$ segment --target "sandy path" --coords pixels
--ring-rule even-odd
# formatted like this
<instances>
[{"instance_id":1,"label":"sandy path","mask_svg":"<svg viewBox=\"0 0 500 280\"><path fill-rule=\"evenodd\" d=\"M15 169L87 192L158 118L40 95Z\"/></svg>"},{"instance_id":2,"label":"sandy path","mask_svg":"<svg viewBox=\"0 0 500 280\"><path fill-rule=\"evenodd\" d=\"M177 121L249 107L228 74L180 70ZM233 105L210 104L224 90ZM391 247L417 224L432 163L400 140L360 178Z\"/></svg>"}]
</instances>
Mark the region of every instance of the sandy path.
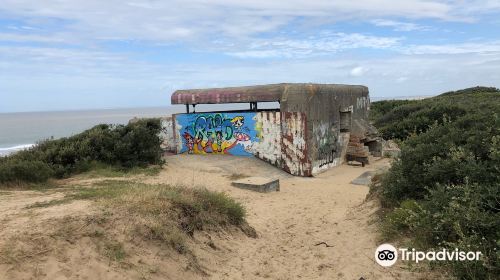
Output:
<instances>
[{"instance_id":1,"label":"sandy path","mask_svg":"<svg viewBox=\"0 0 500 280\"><path fill-rule=\"evenodd\" d=\"M409 279L419 277L401 269L393 267L389 269L382 268L373 261L374 250L378 245L376 239L376 227L373 223L374 213L376 206L371 203L363 203L369 190L367 186L353 185L348 183L364 172L389 165L388 160L379 160L364 168L360 167L344 165L321 174L314 178L293 177L258 160L207 156L176 156L168 159L169 164L165 171L152 181L195 185L203 185L212 190L225 191L238 200L243 202L248 211L248 222L258 231L259 239L244 238L233 240L220 240L227 249L219 253L219 259L203 251L197 252L214 279L361 279ZM242 174L280 178L281 192L263 194L231 187L228 174ZM331 248L324 245L314 246L320 242L326 242Z\"/></svg>"}]
</instances>

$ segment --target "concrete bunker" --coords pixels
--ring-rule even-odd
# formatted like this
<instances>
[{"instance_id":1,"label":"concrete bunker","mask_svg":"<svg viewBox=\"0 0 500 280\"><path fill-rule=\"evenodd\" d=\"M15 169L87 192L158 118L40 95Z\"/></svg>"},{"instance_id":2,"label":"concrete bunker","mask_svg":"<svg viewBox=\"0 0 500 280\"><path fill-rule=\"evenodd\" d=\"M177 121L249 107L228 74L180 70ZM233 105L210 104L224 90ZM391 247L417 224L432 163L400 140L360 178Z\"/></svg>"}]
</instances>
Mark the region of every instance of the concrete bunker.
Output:
<instances>
[{"instance_id":1,"label":"concrete bunker","mask_svg":"<svg viewBox=\"0 0 500 280\"><path fill-rule=\"evenodd\" d=\"M207 89L179 90L173 93L170 103L186 105L186 113L176 114L164 119L164 148L170 152L180 154L225 154L239 156L254 156L266 161L294 175L301 176L311 176L329 168L342 164L345 160L349 139L370 139L369 135L373 130L368 120L370 102L368 88L357 85L284 83L278 84ZM247 103L251 106L246 110L205 112L201 113L194 112L196 104L223 104L226 103ZM279 109L259 109L258 105L263 102L279 102Z\"/></svg>"}]
</instances>

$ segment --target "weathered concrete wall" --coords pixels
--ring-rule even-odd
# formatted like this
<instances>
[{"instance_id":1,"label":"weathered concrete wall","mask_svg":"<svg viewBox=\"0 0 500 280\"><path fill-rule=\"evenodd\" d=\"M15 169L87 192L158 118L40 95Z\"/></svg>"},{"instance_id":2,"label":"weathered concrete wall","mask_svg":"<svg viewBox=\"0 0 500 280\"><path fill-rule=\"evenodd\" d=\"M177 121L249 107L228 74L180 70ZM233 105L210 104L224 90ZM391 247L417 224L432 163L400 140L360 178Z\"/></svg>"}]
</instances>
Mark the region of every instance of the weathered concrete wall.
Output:
<instances>
[{"instance_id":1,"label":"weathered concrete wall","mask_svg":"<svg viewBox=\"0 0 500 280\"><path fill-rule=\"evenodd\" d=\"M171 117L164 117L162 118L161 119L161 124L162 128L160 134L161 140L162 138L161 148L166 152L172 153L176 153L176 146L175 135L173 118Z\"/></svg>"},{"instance_id":2,"label":"weathered concrete wall","mask_svg":"<svg viewBox=\"0 0 500 280\"><path fill-rule=\"evenodd\" d=\"M304 112L307 122L306 126L307 130L305 134L307 145L307 152L308 160L311 164L311 174L315 174L331 167L336 166L342 163L344 158L348 139L348 134L356 135L362 138L369 126L368 120L369 100L368 89L363 86L331 85L305 84L300 85L286 86L282 95L281 106L281 112ZM350 118L350 126L347 134L340 131L341 126L340 117L340 112L349 112Z\"/></svg>"},{"instance_id":3,"label":"weathered concrete wall","mask_svg":"<svg viewBox=\"0 0 500 280\"><path fill-rule=\"evenodd\" d=\"M308 151L306 138L307 128L307 121L305 113L295 112L281 112L281 118L282 122L281 126L282 132L282 145L281 149L282 153L282 168L291 174L301 176L312 176L311 164L308 157Z\"/></svg>"},{"instance_id":4,"label":"weathered concrete wall","mask_svg":"<svg viewBox=\"0 0 500 280\"><path fill-rule=\"evenodd\" d=\"M334 130L330 128L322 137L321 134L316 134L315 138L318 145L317 152L317 157L312 160L312 175L319 173L328 169L342 164L345 160L345 155L347 151L347 145L349 141L349 133L341 133L340 134L338 130Z\"/></svg>"},{"instance_id":5,"label":"weathered concrete wall","mask_svg":"<svg viewBox=\"0 0 500 280\"><path fill-rule=\"evenodd\" d=\"M281 117L279 111L264 111L255 113L255 125L256 135L259 141L253 141L251 151L255 156L272 164L277 166L281 166Z\"/></svg>"}]
</instances>

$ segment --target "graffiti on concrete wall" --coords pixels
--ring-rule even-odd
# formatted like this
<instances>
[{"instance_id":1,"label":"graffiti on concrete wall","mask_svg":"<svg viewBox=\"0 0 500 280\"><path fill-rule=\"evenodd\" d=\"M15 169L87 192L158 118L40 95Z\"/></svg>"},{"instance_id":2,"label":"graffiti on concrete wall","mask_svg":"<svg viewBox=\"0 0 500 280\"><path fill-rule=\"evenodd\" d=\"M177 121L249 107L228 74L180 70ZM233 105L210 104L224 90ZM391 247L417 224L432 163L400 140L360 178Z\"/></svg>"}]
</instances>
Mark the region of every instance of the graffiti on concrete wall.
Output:
<instances>
[{"instance_id":1,"label":"graffiti on concrete wall","mask_svg":"<svg viewBox=\"0 0 500 280\"><path fill-rule=\"evenodd\" d=\"M281 148L282 152L282 166L284 170L294 175L305 176L311 176L311 165L307 157L307 153L306 136L307 132L306 127L306 118L304 113L294 112L282 112L281 118L282 126L282 144Z\"/></svg>"},{"instance_id":2,"label":"graffiti on concrete wall","mask_svg":"<svg viewBox=\"0 0 500 280\"><path fill-rule=\"evenodd\" d=\"M361 97L358 97L356 100L356 109L368 109L370 104L369 98L365 96Z\"/></svg>"},{"instance_id":3,"label":"graffiti on concrete wall","mask_svg":"<svg viewBox=\"0 0 500 280\"><path fill-rule=\"evenodd\" d=\"M317 148L313 161L312 173L315 174L327 169L341 164L345 155L345 152L349 133L340 133L333 124L327 122L323 122L313 126L313 140Z\"/></svg>"},{"instance_id":4,"label":"graffiti on concrete wall","mask_svg":"<svg viewBox=\"0 0 500 280\"><path fill-rule=\"evenodd\" d=\"M318 160L317 160L319 168L325 167L326 166L327 167L332 164L335 163L335 159L337 158L337 150L336 146L321 146L318 150Z\"/></svg>"},{"instance_id":5,"label":"graffiti on concrete wall","mask_svg":"<svg viewBox=\"0 0 500 280\"><path fill-rule=\"evenodd\" d=\"M165 117L161 118L161 125L160 138L162 142L161 143L161 147L163 151L168 152L175 153L176 151L176 147L174 133L174 129L173 124L172 117Z\"/></svg>"},{"instance_id":6,"label":"graffiti on concrete wall","mask_svg":"<svg viewBox=\"0 0 500 280\"><path fill-rule=\"evenodd\" d=\"M252 143L260 140L256 135L255 124L255 113L251 113L206 113L184 114L176 115L176 128L179 138L179 153L198 154L226 154L252 156Z\"/></svg>"},{"instance_id":7,"label":"graffiti on concrete wall","mask_svg":"<svg viewBox=\"0 0 500 280\"><path fill-rule=\"evenodd\" d=\"M256 135L259 141L252 142L252 153L257 157L279 167L281 163L281 120L279 111L267 111L265 112L257 112L255 118L255 125Z\"/></svg>"},{"instance_id":8,"label":"graffiti on concrete wall","mask_svg":"<svg viewBox=\"0 0 500 280\"><path fill-rule=\"evenodd\" d=\"M314 141L316 144L317 149L315 158L313 162L313 173L318 172L320 169L327 168L330 166L335 165L338 157L338 152L339 148L337 142L338 136L338 132L333 125L329 122L321 122L313 124L313 133Z\"/></svg>"}]
</instances>

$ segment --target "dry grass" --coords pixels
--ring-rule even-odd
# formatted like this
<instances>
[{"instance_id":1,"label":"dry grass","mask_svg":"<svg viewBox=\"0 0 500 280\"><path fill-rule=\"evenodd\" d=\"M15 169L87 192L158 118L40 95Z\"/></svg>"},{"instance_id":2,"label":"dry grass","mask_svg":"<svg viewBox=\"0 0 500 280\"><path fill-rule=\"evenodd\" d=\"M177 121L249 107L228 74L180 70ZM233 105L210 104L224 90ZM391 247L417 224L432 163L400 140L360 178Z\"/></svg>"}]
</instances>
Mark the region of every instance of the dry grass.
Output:
<instances>
[{"instance_id":1,"label":"dry grass","mask_svg":"<svg viewBox=\"0 0 500 280\"><path fill-rule=\"evenodd\" d=\"M0 248L0 263L17 264L23 263L27 259L40 259L54 250L63 251L67 244L76 244L84 238L90 238L94 244L97 251L111 262L125 262L127 257L134 254L134 248L141 248L137 244L146 244L172 249L192 260L190 266L199 272L203 272L197 264L196 259L189 248L190 240L196 231L218 231L237 227L249 236L256 237L255 230L245 222L245 210L242 205L222 193L209 191L205 189L195 189L162 185L149 185L128 181L106 180L97 182L91 187L79 187L68 192L64 198L31 204L26 208L50 207L78 200L94 200L98 210L88 215L53 219L46 223L44 228L22 233L12 237L4 248ZM123 244L136 244L128 246Z\"/></svg>"},{"instance_id":2,"label":"dry grass","mask_svg":"<svg viewBox=\"0 0 500 280\"><path fill-rule=\"evenodd\" d=\"M44 192L55 190L61 187L61 185L55 180L48 180L47 182L41 183L31 183L21 182L23 181L16 182L0 183L0 190L5 192L26 190Z\"/></svg>"},{"instance_id":3,"label":"dry grass","mask_svg":"<svg viewBox=\"0 0 500 280\"><path fill-rule=\"evenodd\" d=\"M233 181L242 179L250 177L250 176L247 175L242 173L232 173L231 175L227 176L229 180Z\"/></svg>"},{"instance_id":4,"label":"dry grass","mask_svg":"<svg viewBox=\"0 0 500 280\"><path fill-rule=\"evenodd\" d=\"M69 198L64 198L62 199L55 199L46 201L36 202L32 204L26 206L25 209L42 208L44 208L59 205L71 202L73 200Z\"/></svg>"},{"instance_id":5,"label":"dry grass","mask_svg":"<svg viewBox=\"0 0 500 280\"><path fill-rule=\"evenodd\" d=\"M88 171L75 176L75 178L83 178L81 179L101 177L111 178L130 177L139 175L152 176L157 176L163 167L159 165L153 165L146 167L140 167L126 168L115 166L94 162L91 166Z\"/></svg>"},{"instance_id":6,"label":"dry grass","mask_svg":"<svg viewBox=\"0 0 500 280\"><path fill-rule=\"evenodd\" d=\"M25 233L20 235L12 236L7 243L7 245L2 248L0 255L0 263L15 264L21 263L27 259L32 259L46 254L53 250L50 246L50 237L38 234L31 234Z\"/></svg>"}]
</instances>

